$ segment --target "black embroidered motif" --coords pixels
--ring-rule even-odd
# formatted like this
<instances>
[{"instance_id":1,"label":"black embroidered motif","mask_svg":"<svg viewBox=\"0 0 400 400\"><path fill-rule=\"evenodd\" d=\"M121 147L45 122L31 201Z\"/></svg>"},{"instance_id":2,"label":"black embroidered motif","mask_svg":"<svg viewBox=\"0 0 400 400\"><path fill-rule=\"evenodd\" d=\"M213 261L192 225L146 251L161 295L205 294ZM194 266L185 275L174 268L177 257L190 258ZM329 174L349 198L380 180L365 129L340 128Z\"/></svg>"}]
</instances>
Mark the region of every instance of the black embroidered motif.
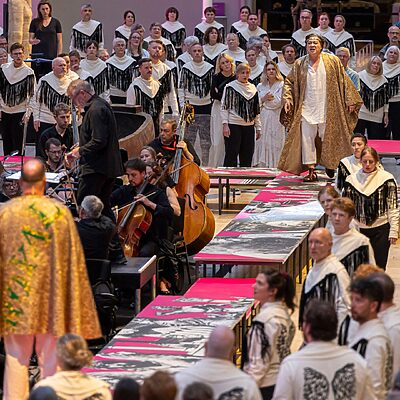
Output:
<instances>
[{"instance_id":1,"label":"black embroidered motif","mask_svg":"<svg viewBox=\"0 0 400 400\"><path fill-rule=\"evenodd\" d=\"M102 72L101 72L95 77L89 76L86 80L92 84L94 88L96 94L99 95L103 93L108 90L109 90L110 86L109 78L108 73L108 69L104 68Z\"/></svg>"},{"instance_id":2,"label":"black embroidered motif","mask_svg":"<svg viewBox=\"0 0 400 400\"><path fill-rule=\"evenodd\" d=\"M276 347L280 362L282 362L284 358L290 355L290 343L291 341L289 340L290 336L290 330L288 333L288 330L286 326L282 324L279 324L279 333L276 340Z\"/></svg>"},{"instance_id":3,"label":"black embroidered motif","mask_svg":"<svg viewBox=\"0 0 400 400\"><path fill-rule=\"evenodd\" d=\"M8 81L3 71L0 68L0 90L1 96L5 104L10 107L13 107L22 103L28 99L28 97L32 97L34 93L34 80L35 78L33 74L27 76L20 81L12 84Z\"/></svg>"},{"instance_id":4,"label":"black embroidered motif","mask_svg":"<svg viewBox=\"0 0 400 400\"><path fill-rule=\"evenodd\" d=\"M356 384L355 367L353 363L348 363L340 369L336 371L334 377L332 381L332 387L335 400L349 400L353 398L356 394Z\"/></svg>"},{"instance_id":5,"label":"black embroidered motif","mask_svg":"<svg viewBox=\"0 0 400 400\"><path fill-rule=\"evenodd\" d=\"M173 44L175 48L181 48L186 37L186 33L185 28L184 29L183 27L172 33L167 30L164 28L162 28L161 35L168 40Z\"/></svg>"},{"instance_id":6,"label":"black embroidered motif","mask_svg":"<svg viewBox=\"0 0 400 400\"><path fill-rule=\"evenodd\" d=\"M340 261L345 267L350 277L351 277L353 273L358 267L361 264L370 262L369 257L369 249L368 245L362 245L341 259Z\"/></svg>"},{"instance_id":7,"label":"black embroidered motif","mask_svg":"<svg viewBox=\"0 0 400 400\"><path fill-rule=\"evenodd\" d=\"M304 370L304 377L303 400L323 400L328 398L329 394L329 383L327 379L324 375L317 371L307 366Z\"/></svg>"},{"instance_id":8,"label":"black embroidered motif","mask_svg":"<svg viewBox=\"0 0 400 400\"><path fill-rule=\"evenodd\" d=\"M388 92L388 85L385 83L378 88L374 90L370 89L360 78L360 94L363 100L365 106L370 112L374 112L379 109L383 107L388 101L389 97Z\"/></svg>"},{"instance_id":9,"label":"black embroidered motif","mask_svg":"<svg viewBox=\"0 0 400 400\"><path fill-rule=\"evenodd\" d=\"M338 337L338 344L342 346L348 345L348 335L351 319L350 315L347 315L343 321L340 327Z\"/></svg>"},{"instance_id":10,"label":"black embroidered motif","mask_svg":"<svg viewBox=\"0 0 400 400\"><path fill-rule=\"evenodd\" d=\"M221 394L218 398L218 400L244 400L245 398L245 394L244 389L239 387L235 387L227 392Z\"/></svg>"},{"instance_id":11,"label":"black embroidered motif","mask_svg":"<svg viewBox=\"0 0 400 400\"><path fill-rule=\"evenodd\" d=\"M81 51L85 50L86 43L92 40L97 41L95 42L101 43L103 38L103 33L102 26L101 22L96 28L91 35L87 35L75 29L72 29L73 44L74 43L75 44L75 48Z\"/></svg>"},{"instance_id":12,"label":"black embroidered motif","mask_svg":"<svg viewBox=\"0 0 400 400\"><path fill-rule=\"evenodd\" d=\"M223 107L225 109L231 109L245 121L248 122L252 122L260 112L260 108L258 95L256 92L251 99L248 100L234 89L235 88L228 86L230 87L226 87L224 100Z\"/></svg>"},{"instance_id":13,"label":"black embroidered motif","mask_svg":"<svg viewBox=\"0 0 400 400\"><path fill-rule=\"evenodd\" d=\"M387 354L385 365L385 387L387 391L391 388L393 369L393 350L390 344L387 341L386 346L386 356Z\"/></svg>"},{"instance_id":14,"label":"black embroidered motif","mask_svg":"<svg viewBox=\"0 0 400 400\"><path fill-rule=\"evenodd\" d=\"M291 40L291 44L296 48L298 57L299 58L307 54L306 47L306 46L301 44L298 42L292 37Z\"/></svg>"},{"instance_id":15,"label":"black embroidered motif","mask_svg":"<svg viewBox=\"0 0 400 400\"><path fill-rule=\"evenodd\" d=\"M206 97L210 93L212 78L215 69L211 68L201 77L195 74L187 68L182 68L181 73L180 87L183 88L193 95L198 96L196 97L202 98Z\"/></svg>"},{"instance_id":16,"label":"black embroidered motif","mask_svg":"<svg viewBox=\"0 0 400 400\"><path fill-rule=\"evenodd\" d=\"M340 161L338 166L337 173L337 179L336 186L339 191L340 191L343 189L345 181L350 174L349 170L347 168L344 163Z\"/></svg>"},{"instance_id":17,"label":"black embroidered motif","mask_svg":"<svg viewBox=\"0 0 400 400\"><path fill-rule=\"evenodd\" d=\"M51 112L54 112L54 109L57 104L60 103L70 104L70 98L65 94L61 94L54 90L47 81L42 80L38 95L38 99L39 103L47 106Z\"/></svg>"},{"instance_id":18,"label":"black embroidered motif","mask_svg":"<svg viewBox=\"0 0 400 400\"><path fill-rule=\"evenodd\" d=\"M142 92L138 86L133 86L134 90L136 99L136 104L140 104L142 106L143 112L149 114L153 117L158 117L164 106L163 95L161 88L159 89L157 93L153 98L149 97L146 93Z\"/></svg>"},{"instance_id":19,"label":"black embroidered motif","mask_svg":"<svg viewBox=\"0 0 400 400\"><path fill-rule=\"evenodd\" d=\"M362 339L352 346L352 349L356 351L358 353L364 358L365 358L365 356L368 344L368 340L366 339Z\"/></svg>"},{"instance_id":20,"label":"black embroidered motif","mask_svg":"<svg viewBox=\"0 0 400 400\"><path fill-rule=\"evenodd\" d=\"M341 43L337 45L333 44L328 38L324 37L325 41L326 41L328 50L335 54L337 49L341 47L345 47L345 48L349 49L351 57L355 56L356 52L356 50L354 45L354 41L351 37Z\"/></svg>"},{"instance_id":21,"label":"black embroidered motif","mask_svg":"<svg viewBox=\"0 0 400 400\"><path fill-rule=\"evenodd\" d=\"M110 63L107 64L108 68L109 82L110 85L115 87L121 90L126 92L132 82L134 76L134 72L136 67L136 63L132 62L125 70L122 70Z\"/></svg>"},{"instance_id":22,"label":"black embroidered motif","mask_svg":"<svg viewBox=\"0 0 400 400\"><path fill-rule=\"evenodd\" d=\"M345 182L343 193L343 197L348 197L354 202L356 210L355 218L364 224L369 225L373 224L377 218L386 214L389 209L394 209L398 207L397 200L397 188L396 183L392 178L386 181L369 196L367 196L361 193L349 183Z\"/></svg>"},{"instance_id":23,"label":"black embroidered motif","mask_svg":"<svg viewBox=\"0 0 400 400\"><path fill-rule=\"evenodd\" d=\"M160 90L163 95L163 99L164 98L170 93L172 89L171 82L171 78L172 72L171 70L167 70L165 74L161 77L158 80L160 84Z\"/></svg>"},{"instance_id":24,"label":"black embroidered motif","mask_svg":"<svg viewBox=\"0 0 400 400\"><path fill-rule=\"evenodd\" d=\"M386 77L386 78L388 82L388 93L389 99L399 94L400 94L400 74L397 74L399 75L390 78Z\"/></svg>"}]
</instances>

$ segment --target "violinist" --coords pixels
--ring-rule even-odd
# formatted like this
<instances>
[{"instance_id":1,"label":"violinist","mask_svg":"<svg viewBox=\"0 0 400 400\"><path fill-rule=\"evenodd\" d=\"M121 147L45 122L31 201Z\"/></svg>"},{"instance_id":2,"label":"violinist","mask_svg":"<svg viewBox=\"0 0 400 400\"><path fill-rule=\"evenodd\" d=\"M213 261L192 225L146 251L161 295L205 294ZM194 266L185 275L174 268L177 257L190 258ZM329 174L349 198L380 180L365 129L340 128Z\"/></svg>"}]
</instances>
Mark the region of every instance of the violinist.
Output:
<instances>
[{"instance_id":1,"label":"violinist","mask_svg":"<svg viewBox=\"0 0 400 400\"><path fill-rule=\"evenodd\" d=\"M135 201L142 203L152 214L152 222L149 229L141 238L139 244L139 257L150 257L159 253L159 241L166 238L168 233L168 226L172 223L173 210L164 191L149 183L145 180L146 172L146 164L141 160L137 158L128 161L125 165L125 169L129 181L129 185L124 185L115 190L111 195L111 205L121 207L128 205Z\"/></svg>"},{"instance_id":2,"label":"violinist","mask_svg":"<svg viewBox=\"0 0 400 400\"><path fill-rule=\"evenodd\" d=\"M185 140L178 142L178 136L176 135L177 123L174 119L166 119L161 122L160 132L159 137L155 139L148 144L155 150L157 154L162 154L166 161L169 161L174 158L177 148L182 148L184 154L189 160L193 161L198 165L200 165L200 160L193 146L189 141Z\"/></svg>"},{"instance_id":3,"label":"violinist","mask_svg":"<svg viewBox=\"0 0 400 400\"><path fill-rule=\"evenodd\" d=\"M45 161L46 172L56 172L60 170L63 163L63 154L61 142L56 138L49 138L45 144L45 152L46 156Z\"/></svg>"}]
</instances>

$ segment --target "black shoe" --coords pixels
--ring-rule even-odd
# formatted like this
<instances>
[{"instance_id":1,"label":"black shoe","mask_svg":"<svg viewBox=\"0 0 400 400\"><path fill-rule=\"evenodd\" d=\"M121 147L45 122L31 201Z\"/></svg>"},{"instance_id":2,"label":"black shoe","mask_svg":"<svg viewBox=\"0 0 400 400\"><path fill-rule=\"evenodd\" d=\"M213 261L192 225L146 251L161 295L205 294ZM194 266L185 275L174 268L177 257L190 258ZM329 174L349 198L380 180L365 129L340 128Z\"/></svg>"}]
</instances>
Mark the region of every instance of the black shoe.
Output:
<instances>
[{"instance_id":1,"label":"black shoe","mask_svg":"<svg viewBox=\"0 0 400 400\"><path fill-rule=\"evenodd\" d=\"M111 259L111 263L114 264L127 264L127 260L125 256L122 254L121 254Z\"/></svg>"},{"instance_id":2,"label":"black shoe","mask_svg":"<svg viewBox=\"0 0 400 400\"><path fill-rule=\"evenodd\" d=\"M335 170L326 168L325 171L326 175L330 178L333 178L335 174Z\"/></svg>"}]
</instances>

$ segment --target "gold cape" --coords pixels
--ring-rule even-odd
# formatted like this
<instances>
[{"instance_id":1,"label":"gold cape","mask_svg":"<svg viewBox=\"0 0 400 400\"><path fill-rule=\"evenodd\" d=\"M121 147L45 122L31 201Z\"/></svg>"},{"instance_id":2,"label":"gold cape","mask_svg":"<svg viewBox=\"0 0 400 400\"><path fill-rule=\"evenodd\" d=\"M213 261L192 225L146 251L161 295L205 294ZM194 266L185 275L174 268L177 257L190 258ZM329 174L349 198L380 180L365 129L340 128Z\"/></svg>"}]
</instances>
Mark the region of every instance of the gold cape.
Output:
<instances>
[{"instance_id":1,"label":"gold cape","mask_svg":"<svg viewBox=\"0 0 400 400\"><path fill-rule=\"evenodd\" d=\"M317 149L317 162L329 169L336 169L341 159L351 154L350 138L357 123L359 110L362 104L362 100L354 85L348 77L339 59L335 56L324 53L321 53L326 72L327 103L325 136L322 144L318 136L316 141ZM291 173L299 174L307 168L302 164L301 137L301 114L305 94L309 56L307 55L297 60L288 76L285 80L282 99L284 105L287 99L293 105L291 115L285 114L282 119L290 120L289 130L279 163L278 168ZM350 105L356 105L356 111L350 114L346 108Z\"/></svg>"},{"instance_id":2,"label":"gold cape","mask_svg":"<svg viewBox=\"0 0 400 400\"><path fill-rule=\"evenodd\" d=\"M57 337L69 332L81 335L88 339L101 337L101 332L91 288L88 278L82 246L72 215L66 207L55 200L43 196L27 195L9 201L0 208L0 294L1 300L0 335L21 334L41 334L50 333Z\"/></svg>"}]
</instances>

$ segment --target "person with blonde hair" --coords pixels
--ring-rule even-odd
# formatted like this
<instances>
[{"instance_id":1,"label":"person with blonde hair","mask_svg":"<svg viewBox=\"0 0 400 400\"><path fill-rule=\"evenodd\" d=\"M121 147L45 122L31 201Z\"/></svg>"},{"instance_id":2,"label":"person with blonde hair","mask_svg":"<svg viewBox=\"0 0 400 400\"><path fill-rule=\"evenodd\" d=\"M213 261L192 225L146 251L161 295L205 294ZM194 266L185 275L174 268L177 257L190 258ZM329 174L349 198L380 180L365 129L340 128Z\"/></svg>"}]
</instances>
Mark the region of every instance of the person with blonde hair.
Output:
<instances>
[{"instance_id":1,"label":"person with blonde hair","mask_svg":"<svg viewBox=\"0 0 400 400\"><path fill-rule=\"evenodd\" d=\"M235 61L231 56L224 52L218 58L216 64L216 74L212 77L211 92L211 98L213 99L213 103L211 112L210 133L212 145L210 149L209 162L209 166L214 167L218 167L223 165L225 154L224 136L222 131L221 108L221 102L223 91L226 85L234 80L235 80Z\"/></svg>"},{"instance_id":2,"label":"person with blonde hair","mask_svg":"<svg viewBox=\"0 0 400 400\"><path fill-rule=\"evenodd\" d=\"M92 360L92 354L88 347L86 342L81 336L70 333L68 333L58 339L56 348L57 360L60 371L49 377L40 381L36 384L35 389L39 387L50 387L54 389L57 394L58 398L80 400L84 400L90 398L95 398L101 400L111 400L112 398L108 384L101 380L90 376L82 372L81 369L90 365Z\"/></svg>"},{"instance_id":3,"label":"person with blonde hair","mask_svg":"<svg viewBox=\"0 0 400 400\"><path fill-rule=\"evenodd\" d=\"M260 115L261 123L261 138L256 143L252 164L255 166L273 168L277 167L284 144L285 140L285 129L279 120L282 106L281 101L284 80L275 61L268 61L264 67L261 82L257 87L261 105L261 111Z\"/></svg>"}]
</instances>

